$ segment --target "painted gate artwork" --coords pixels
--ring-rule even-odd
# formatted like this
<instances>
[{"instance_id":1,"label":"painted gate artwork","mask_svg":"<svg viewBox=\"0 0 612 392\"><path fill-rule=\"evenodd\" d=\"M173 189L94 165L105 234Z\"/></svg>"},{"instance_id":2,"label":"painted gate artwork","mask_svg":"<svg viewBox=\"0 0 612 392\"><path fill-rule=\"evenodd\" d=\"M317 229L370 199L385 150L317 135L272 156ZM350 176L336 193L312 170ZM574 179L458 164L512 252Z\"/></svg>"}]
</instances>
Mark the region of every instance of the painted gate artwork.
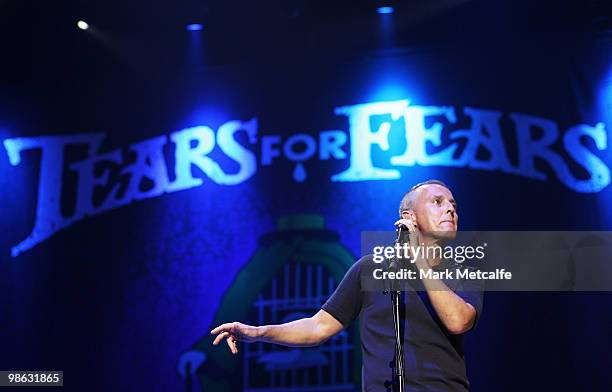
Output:
<instances>
[{"instance_id":1,"label":"painted gate artwork","mask_svg":"<svg viewBox=\"0 0 612 392\"><path fill-rule=\"evenodd\" d=\"M280 324L314 315L331 294L355 260L354 256L339 242L340 236L335 232L325 228L323 216L318 215L302 214L282 217L278 221L277 230L264 235L259 240L259 248L238 274L223 298L213 322L214 326L231 321L239 321L253 325ZM353 326L343 331L320 346L307 348L293 348L264 343L240 344L239 357L234 356L224 347L211 347L209 335L205 335L192 348L203 352L206 359L197 371L202 390L241 390L246 392L297 391L358 391L361 374L361 352L359 346L358 328L355 321Z\"/></svg>"},{"instance_id":2,"label":"painted gate artwork","mask_svg":"<svg viewBox=\"0 0 612 392\"><path fill-rule=\"evenodd\" d=\"M283 391L290 388L300 387L299 391L311 391L332 390L336 391L355 390L349 370L351 366L353 344L347 331L343 331L319 347L307 348L288 348L262 343L245 345L243 352L243 378L245 385L244 392ZM281 274L273 279L271 283L259 296L253 306L248 322L256 325L279 324L310 316L318 311L337 285L335 279L320 265L301 263L284 264ZM256 376L266 373L267 377Z\"/></svg>"}]
</instances>

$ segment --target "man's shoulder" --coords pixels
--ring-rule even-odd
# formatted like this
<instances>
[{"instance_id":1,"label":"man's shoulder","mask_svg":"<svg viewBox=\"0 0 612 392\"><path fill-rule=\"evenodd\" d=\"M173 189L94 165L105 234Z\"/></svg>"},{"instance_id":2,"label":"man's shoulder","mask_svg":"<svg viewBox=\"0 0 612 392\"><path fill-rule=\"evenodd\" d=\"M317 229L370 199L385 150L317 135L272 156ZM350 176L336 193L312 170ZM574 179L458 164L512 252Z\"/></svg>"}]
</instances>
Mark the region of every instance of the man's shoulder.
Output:
<instances>
[{"instance_id":1,"label":"man's shoulder","mask_svg":"<svg viewBox=\"0 0 612 392\"><path fill-rule=\"evenodd\" d=\"M372 254L368 254L363 256L356 261L353 266L358 269L361 270L368 270L374 267L379 268L380 264L381 263L376 263L374 260L374 255Z\"/></svg>"},{"instance_id":2,"label":"man's shoulder","mask_svg":"<svg viewBox=\"0 0 612 392\"><path fill-rule=\"evenodd\" d=\"M368 254L363 256L357 260L356 264L360 264L373 263L374 255L372 254Z\"/></svg>"},{"instance_id":3,"label":"man's shoulder","mask_svg":"<svg viewBox=\"0 0 612 392\"><path fill-rule=\"evenodd\" d=\"M354 264L350 266L349 270L347 271L347 275L353 275L357 277L362 273L372 268L372 266L376 265L373 260L373 254L369 254L363 256L356 260Z\"/></svg>"}]
</instances>

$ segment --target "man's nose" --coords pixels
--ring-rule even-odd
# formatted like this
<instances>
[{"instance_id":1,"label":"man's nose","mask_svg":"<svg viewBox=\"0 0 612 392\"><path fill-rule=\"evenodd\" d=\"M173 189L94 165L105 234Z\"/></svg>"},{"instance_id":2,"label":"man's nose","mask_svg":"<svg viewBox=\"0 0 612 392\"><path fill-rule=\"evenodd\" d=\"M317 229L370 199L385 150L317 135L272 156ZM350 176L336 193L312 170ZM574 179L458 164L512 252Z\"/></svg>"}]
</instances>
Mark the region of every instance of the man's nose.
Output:
<instances>
[{"instance_id":1,"label":"man's nose","mask_svg":"<svg viewBox=\"0 0 612 392\"><path fill-rule=\"evenodd\" d=\"M456 210L453 204L447 201L446 204L445 209L445 213L449 214L452 216L454 216L456 214Z\"/></svg>"}]
</instances>

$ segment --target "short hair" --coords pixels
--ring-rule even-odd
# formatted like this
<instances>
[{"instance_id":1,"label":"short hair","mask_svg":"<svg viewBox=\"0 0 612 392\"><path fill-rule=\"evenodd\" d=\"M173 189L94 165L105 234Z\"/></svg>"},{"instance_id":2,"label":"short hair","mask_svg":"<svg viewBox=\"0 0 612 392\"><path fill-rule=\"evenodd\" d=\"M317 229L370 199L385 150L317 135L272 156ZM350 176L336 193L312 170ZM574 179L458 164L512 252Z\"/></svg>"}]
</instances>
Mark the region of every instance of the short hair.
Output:
<instances>
[{"instance_id":1,"label":"short hair","mask_svg":"<svg viewBox=\"0 0 612 392\"><path fill-rule=\"evenodd\" d=\"M440 185L450 190L450 188L443 182L439 180L435 179L431 179L426 181L415 184L417 185L412 186L410 190L404 195L400 203L399 210L400 219L403 213L401 212L412 209L414 201L414 191L419 188L425 185L433 184Z\"/></svg>"}]
</instances>

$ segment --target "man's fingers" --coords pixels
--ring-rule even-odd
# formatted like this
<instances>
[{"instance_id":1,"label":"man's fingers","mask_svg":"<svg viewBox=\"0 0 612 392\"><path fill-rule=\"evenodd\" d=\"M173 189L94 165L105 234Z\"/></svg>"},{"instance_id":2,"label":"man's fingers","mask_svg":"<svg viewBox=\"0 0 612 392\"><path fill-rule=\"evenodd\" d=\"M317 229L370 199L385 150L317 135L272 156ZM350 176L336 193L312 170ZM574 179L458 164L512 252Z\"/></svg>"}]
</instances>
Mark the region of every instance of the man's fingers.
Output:
<instances>
[{"instance_id":1,"label":"man's fingers","mask_svg":"<svg viewBox=\"0 0 612 392\"><path fill-rule=\"evenodd\" d=\"M212 330L211 329L211 334L217 334L224 331L229 331L232 327L233 323L226 323L219 326L218 326Z\"/></svg>"},{"instance_id":2,"label":"man's fingers","mask_svg":"<svg viewBox=\"0 0 612 392\"><path fill-rule=\"evenodd\" d=\"M394 223L395 226L399 226L401 224L405 225L409 232L410 233L414 233L416 229L416 225L413 219L405 219L403 218L398 220Z\"/></svg>"},{"instance_id":3,"label":"man's fingers","mask_svg":"<svg viewBox=\"0 0 612 392\"><path fill-rule=\"evenodd\" d=\"M414 224L414 220L409 218L410 219L405 219L403 218L398 220L393 224L396 226L400 224L407 224L412 225Z\"/></svg>"},{"instance_id":4,"label":"man's fingers","mask_svg":"<svg viewBox=\"0 0 612 392\"><path fill-rule=\"evenodd\" d=\"M230 335L227 340L227 343L232 353L233 354L237 354L238 352L237 346L235 338L231 335Z\"/></svg>"},{"instance_id":5,"label":"man's fingers","mask_svg":"<svg viewBox=\"0 0 612 392\"><path fill-rule=\"evenodd\" d=\"M242 336L242 332L241 330L240 323L236 322L231 323L226 323L219 326L211 330L211 334L218 334L213 341L213 345L218 345L223 339L227 339L226 341L230 349L233 354L237 354L238 352L237 344L238 340L238 336Z\"/></svg>"},{"instance_id":6,"label":"man's fingers","mask_svg":"<svg viewBox=\"0 0 612 392\"><path fill-rule=\"evenodd\" d=\"M216 345L220 343L223 339L229 335L229 332L223 332L217 336L213 342L213 345Z\"/></svg>"}]
</instances>

